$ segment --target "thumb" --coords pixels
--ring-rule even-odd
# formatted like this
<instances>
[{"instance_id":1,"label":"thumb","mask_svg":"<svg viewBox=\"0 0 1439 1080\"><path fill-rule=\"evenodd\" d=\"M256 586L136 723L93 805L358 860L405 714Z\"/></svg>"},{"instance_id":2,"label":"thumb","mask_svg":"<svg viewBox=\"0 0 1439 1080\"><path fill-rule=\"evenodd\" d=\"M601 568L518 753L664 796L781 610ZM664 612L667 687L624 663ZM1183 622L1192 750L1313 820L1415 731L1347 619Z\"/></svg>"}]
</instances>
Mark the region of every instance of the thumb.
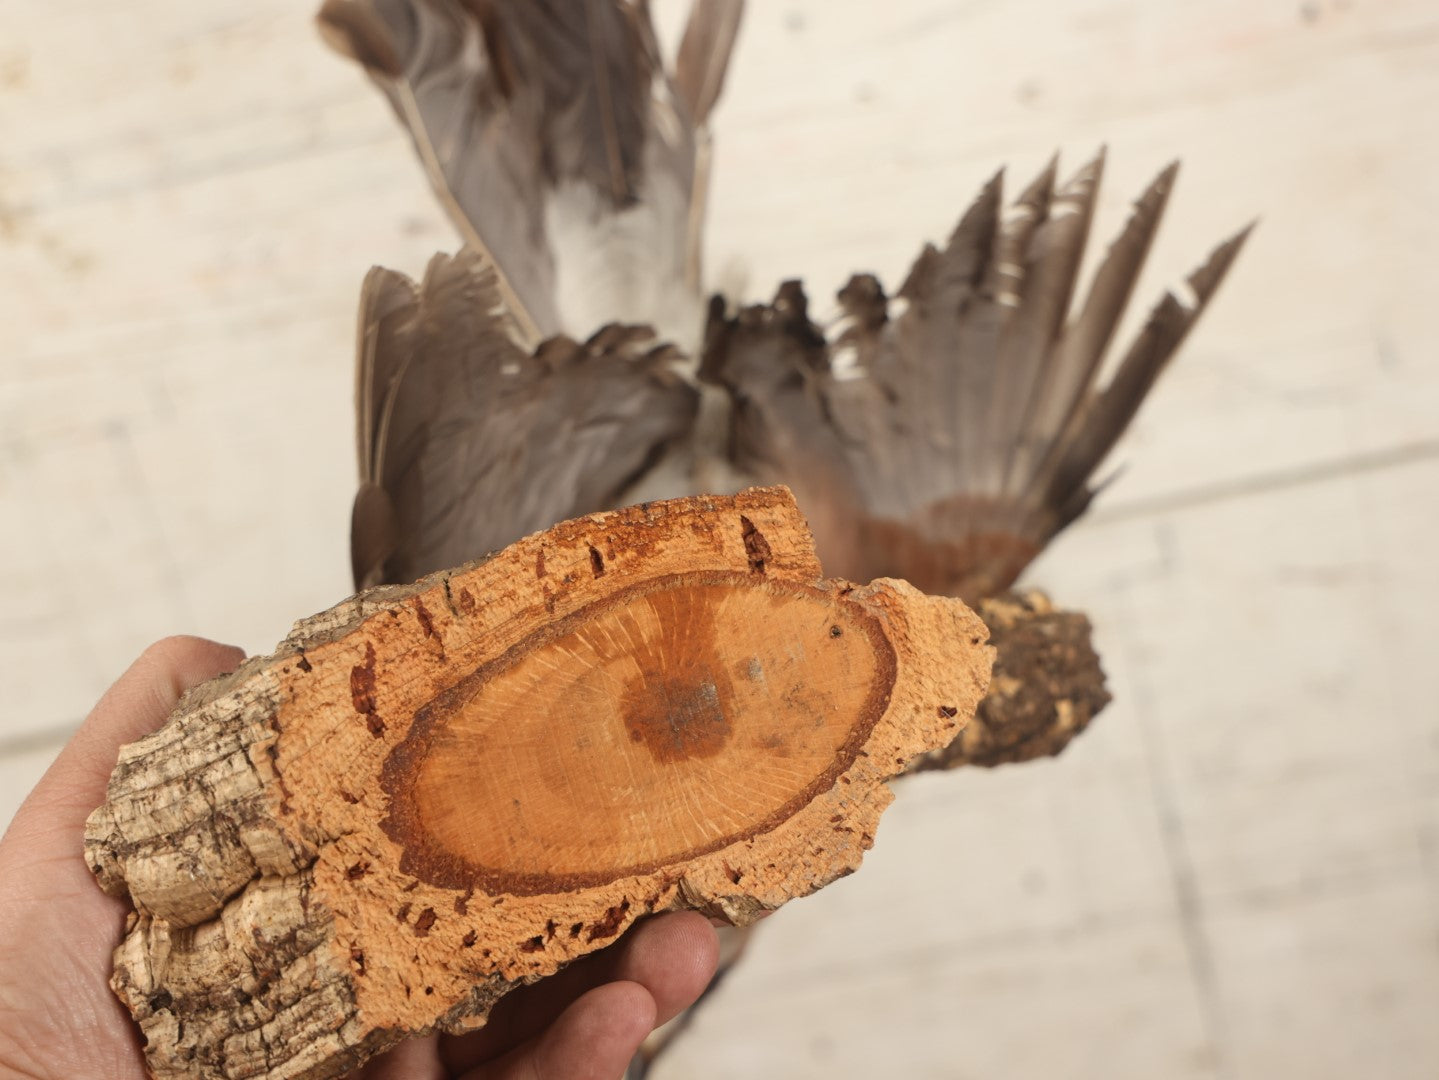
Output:
<instances>
[{"instance_id":1,"label":"thumb","mask_svg":"<svg viewBox=\"0 0 1439 1080\"><path fill-rule=\"evenodd\" d=\"M108 778L115 765L121 747L162 726L186 690L214 676L234 669L244 658L243 650L196 637L169 637L151 645L107 691L15 815L9 834L36 828L43 821L47 831L53 828L55 841L66 848L80 844L85 818L104 800Z\"/></svg>"}]
</instances>

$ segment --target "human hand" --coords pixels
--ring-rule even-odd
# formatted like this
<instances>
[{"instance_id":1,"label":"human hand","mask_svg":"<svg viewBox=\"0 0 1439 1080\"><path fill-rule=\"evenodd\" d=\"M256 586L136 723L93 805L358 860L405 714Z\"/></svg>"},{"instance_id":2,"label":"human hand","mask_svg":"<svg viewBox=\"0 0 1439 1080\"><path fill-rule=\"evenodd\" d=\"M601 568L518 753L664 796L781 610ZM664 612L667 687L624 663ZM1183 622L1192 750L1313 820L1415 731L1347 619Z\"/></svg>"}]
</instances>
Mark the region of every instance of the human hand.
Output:
<instances>
[{"instance_id":1,"label":"human hand","mask_svg":"<svg viewBox=\"0 0 1439 1080\"><path fill-rule=\"evenodd\" d=\"M108 988L112 951L121 939L128 905L101 892L83 859L84 819L101 802L120 747L161 726L187 688L239 665L242 651L195 637L164 639L146 651L107 692L19 810L0 844L0 1080L145 1080L137 1028ZM617 1080L645 1035L695 1001L715 971L716 935L702 916L686 913L660 916L638 926L612 947L576 962L557 975L509 995L496 1006L486 1027L472 1035L415 1040L369 1062L352 1080Z\"/></svg>"}]
</instances>

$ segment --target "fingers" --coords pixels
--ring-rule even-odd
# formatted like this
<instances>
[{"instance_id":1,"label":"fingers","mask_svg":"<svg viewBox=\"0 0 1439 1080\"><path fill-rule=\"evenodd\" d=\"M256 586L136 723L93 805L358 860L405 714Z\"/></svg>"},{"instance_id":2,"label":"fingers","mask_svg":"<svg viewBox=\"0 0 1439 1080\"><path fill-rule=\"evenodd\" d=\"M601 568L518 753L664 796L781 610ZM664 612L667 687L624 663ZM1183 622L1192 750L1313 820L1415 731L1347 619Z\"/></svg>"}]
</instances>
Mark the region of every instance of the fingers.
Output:
<instances>
[{"instance_id":1,"label":"fingers","mask_svg":"<svg viewBox=\"0 0 1439 1080\"><path fill-rule=\"evenodd\" d=\"M654 998L657 1010L656 1025L667 1022L697 999L715 974L718 957L718 938L708 920L694 911L660 916L641 926L632 943L623 952L614 972L614 979L633 981L646 988Z\"/></svg>"},{"instance_id":2,"label":"fingers","mask_svg":"<svg viewBox=\"0 0 1439 1080\"><path fill-rule=\"evenodd\" d=\"M690 912L663 915L641 922L612 947L578 961L556 975L510 994L495 1007L485 1028L475 1034L443 1041L442 1058L454 1074L496 1057L539 1035L574 1001L595 988L618 981L630 981L644 988L653 1000L657 1024L668 1020L696 1000L714 973L718 947L715 933L703 916Z\"/></svg>"},{"instance_id":3,"label":"fingers","mask_svg":"<svg viewBox=\"0 0 1439 1080\"><path fill-rule=\"evenodd\" d=\"M57 829L75 832L104 797L106 785L121 746L151 732L163 724L185 690L216 675L235 669L245 656L241 650L196 637L170 637L151 645L103 696L75 736L67 744L16 817L17 824L38 805Z\"/></svg>"},{"instance_id":4,"label":"fingers","mask_svg":"<svg viewBox=\"0 0 1439 1080\"><path fill-rule=\"evenodd\" d=\"M449 1074L439 1064L436 1037L407 1041L368 1062L360 1071L352 1076L349 1080L446 1080Z\"/></svg>"},{"instance_id":5,"label":"fingers","mask_svg":"<svg viewBox=\"0 0 1439 1080\"><path fill-rule=\"evenodd\" d=\"M650 993L636 982L613 982L587 992L567 1008L543 1035L497 1060L479 1066L463 1074L459 1080L620 1080L636 1050L656 1023L656 1004Z\"/></svg>"}]
</instances>

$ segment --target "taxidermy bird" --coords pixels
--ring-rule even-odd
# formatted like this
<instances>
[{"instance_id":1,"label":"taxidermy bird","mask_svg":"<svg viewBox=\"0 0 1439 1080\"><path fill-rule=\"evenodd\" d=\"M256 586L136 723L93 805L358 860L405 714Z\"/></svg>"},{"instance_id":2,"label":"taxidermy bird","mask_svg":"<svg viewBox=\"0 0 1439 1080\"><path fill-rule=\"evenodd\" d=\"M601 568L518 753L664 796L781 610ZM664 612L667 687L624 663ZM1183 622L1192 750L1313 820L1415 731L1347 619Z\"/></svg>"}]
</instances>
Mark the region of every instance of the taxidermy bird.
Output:
<instances>
[{"instance_id":1,"label":"taxidermy bird","mask_svg":"<svg viewBox=\"0 0 1439 1080\"><path fill-rule=\"evenodd\" d=\"M708 130L739 28L740 0L696 0L674 63L665 67L645 3L622 0L328 0L318 18L326 39L361 64L390 100L467 249L454 257L437 256L419 285L392 271L373 270L361 294L358 374L360 485L353 526L356 585L405 580L494 550L533 530L617 503L678 443L705 444L687 457L690 489L704 487L695 464L705 458L730 462L739 481L788 483L808 514L827 570L859 581L888 574L974 601L1006 590L1052 537L1089 506L1093 476L1224 277L1248 230L1221 244L1190 278L1191 302L1166 293L1103 386L1102 367L1166 206L1178 167L1171 165L1149 186L1070 317L1103 167L1102 153L1061 185L1053 163L1005 209L1000 176L985 187L942 248L927 244L893 297L869 274L856 274L837 296L843 318L826 329L812 320L801 284L784 282L772 302L731 312L717 296L703 315L701 241L711 142ZM701 418L701 392L722 389L723 409Z\"/></svg>"},{"instance_id":2,"label":"taxidermy bird","mask_svg":"<svg viewBox=\"0 0 1439 1080\"><path fill-rule=\"evenodd\" d=\"M717 456L704 451L724 425L724 403L692 379L704 322L701 245L710 156L709 118L722 87L742 11L741 0L698 0L673 65L664 67L646 4L595 0L501 3L494 0L327 0L317 19L325 40L360 64L386 95L410 136L437 197L466 243L455 259L436 258L418 287L399 275L376 269L362 289L358 375L360 485L352 526L352 558L357 587L406 579L483 554L562 519L640 499L686 494L695 475L715 475ZM721 472L723 487L743 486Z\"/></svg>"},{"instance_id":3,"label":"taxidermy bird","mask_svg":"<svg viewBox=\"0 0 1439 1080\"><path fill-rule=\"evenodd\" d=\"M674 63L665 65L644 0L327 0L318 18L326 40L361 65L390 101L465 249L433 258L421 282L376 267L362 287L357 346L360 485L351 528L356 587L404 581L479 557L554 522L643 498L774 482L790 485L808 517L827 573L857 581L890 575L976 604L998 651L992 692L955 744L913 768L989 765L1058 753L1109 700L1083 615L1053 610L1042 595L1006 592L1048 542L1086 510L1097 489L1093 477L1225 277L1249 230L1222 242L1189 278L1186 300L1167 292L1104 379L1106 359L1170 197L1178 166L1170 165L1146 189L1079 300L1078 277L1104 167L1102 152L1062 184L1053 162L1006 208L1001 176L986 185L942 247L926 245L892 296L873 275L855 274L838 294L840 319L820 325L799 282L783 282L770 303L733 308L720 296L703 302L702 232L712 148L709 126L738 33L743 0L695 0ZM667 1038L660 1034L633 1068L639 1078ZM726 969L746 940L733 937Z\"/></svg>"}]
</instances>

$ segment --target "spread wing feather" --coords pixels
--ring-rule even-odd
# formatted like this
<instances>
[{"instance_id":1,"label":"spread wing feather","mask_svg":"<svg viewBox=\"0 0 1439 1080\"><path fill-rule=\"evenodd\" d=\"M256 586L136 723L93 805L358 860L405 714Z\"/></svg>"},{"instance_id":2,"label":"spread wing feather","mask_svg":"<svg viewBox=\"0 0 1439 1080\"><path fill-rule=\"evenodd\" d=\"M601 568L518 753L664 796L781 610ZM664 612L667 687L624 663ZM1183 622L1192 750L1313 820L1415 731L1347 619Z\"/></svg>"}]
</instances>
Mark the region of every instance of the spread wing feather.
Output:
<instances>
[{"instance_id":1,"label":"spread wing feather","mask_svg":"<svg viewBox=\"0 0 1439 1080\"><path fill-rule=\"evenodd\" d=\"M1249 230L1223 243L1189 279L1195 302L1187 305L1166 293L1102 390L1096 385L1107 350L1158 226L1177 169L1171 165L1144 193L1073 318L1069 317L1103 167L1102 153L1057 188L1053 162L1006 210L999 176L985 186L942 250L926 244L894 299L870 275L856 275L838 294L842 317L827 336L810 318L799 283L784 283L773 302L729 314L712 303L702 375L728 388L735 401L731 448L738 465L763 479L790 483L812 521L827 570L858 581L886 575L908 578L922 589L955 593L972 601L1004 590L1051 538L1086 508L1095 491L1090 480L1221 283Z\"/></svg>"},{"instance_id":2,"label":"spread wing feather","mask_svg":"<svg viewBox=\"0 0 1439 1080\"><path fill-rule=\"evenodd\" d=\"M673 80L663 68L646 3L635 0L326 0L317 19L327 41L360 64L385 93L412 139L437 196L468 245L488 255L496 266L497 284L527 346L555 333L586 335L609 321L649 323L683 346L696 344L702 323L698 252L709 154L696 151L723 80L743 6L736 0L696 0Z\"/></svg>"}]
</instances>

